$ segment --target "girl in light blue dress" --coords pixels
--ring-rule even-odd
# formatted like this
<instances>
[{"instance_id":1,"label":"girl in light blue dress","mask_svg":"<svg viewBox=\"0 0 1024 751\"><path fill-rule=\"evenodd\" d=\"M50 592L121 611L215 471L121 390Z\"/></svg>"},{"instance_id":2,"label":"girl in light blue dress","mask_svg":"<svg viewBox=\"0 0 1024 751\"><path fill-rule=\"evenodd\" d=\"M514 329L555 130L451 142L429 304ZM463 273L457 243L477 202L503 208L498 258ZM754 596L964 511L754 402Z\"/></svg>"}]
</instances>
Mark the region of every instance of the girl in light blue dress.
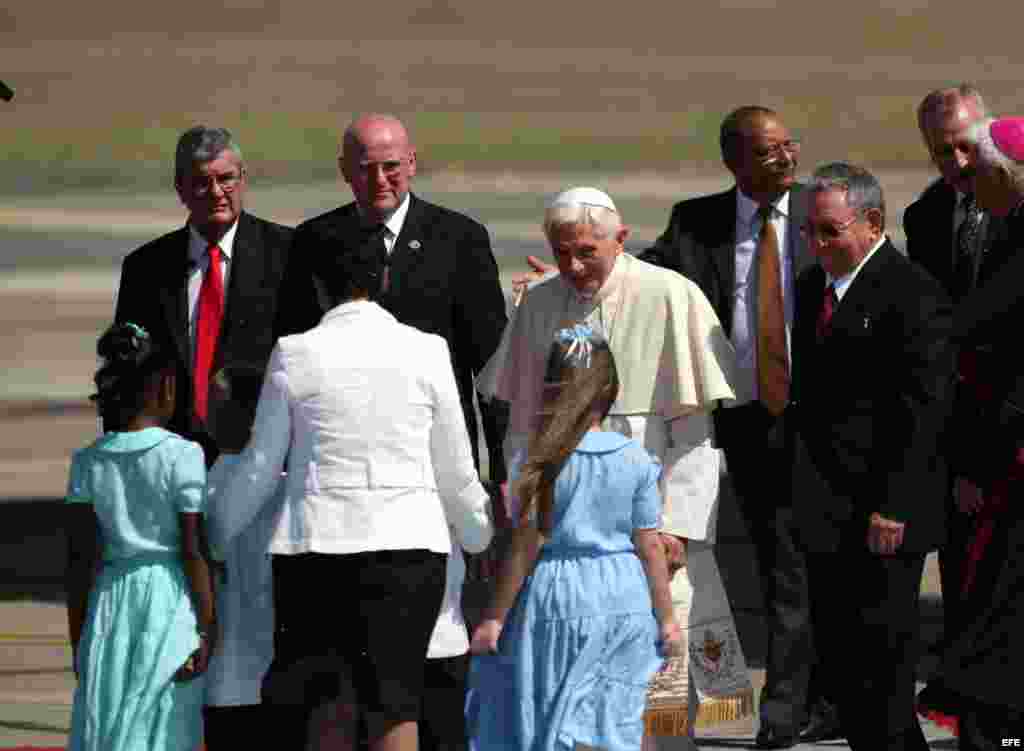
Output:
<instances>
[{"instance_id":1,"label":"girl in light blue dress","mask_svg":"<svg viewBox=\"0 0 1024 751\"><path fill-rule=\"evenodd\" d=\"M682 650L683 636L673 614L665 556L659 534L661 503L657 488L660 468L636 441L598 428L619 392L615 362L605 340L584 325L558 330L548 362L541 423L515 484L521 503L521 517L497 583L494 600L474 634L467 706L467 726L473 751L571 751L579 744L609 751L637 751L641 744L647 685L666 657Z\"/></svg>"},{"instance_id":2,"label":"girl in light blue dress","mask_svg":"<svg viewBox=\"0 0 1024 751\"><path fill-rule=\"evenodd\" d=\"M99 412L108 433L73 455L67 496L69 549L67 577L70 636L78 684L75 691L69 747L71 751L195 751L202 737L203 678L215 636L213 596L209 571L200 550L201 518L205 493L205 462L200 446L163 429L175 406L175 371L171 360L141 327L129 323L113 325L100 339L96 350L104 362L95 377Z\"/></svg>"}]
</instances>

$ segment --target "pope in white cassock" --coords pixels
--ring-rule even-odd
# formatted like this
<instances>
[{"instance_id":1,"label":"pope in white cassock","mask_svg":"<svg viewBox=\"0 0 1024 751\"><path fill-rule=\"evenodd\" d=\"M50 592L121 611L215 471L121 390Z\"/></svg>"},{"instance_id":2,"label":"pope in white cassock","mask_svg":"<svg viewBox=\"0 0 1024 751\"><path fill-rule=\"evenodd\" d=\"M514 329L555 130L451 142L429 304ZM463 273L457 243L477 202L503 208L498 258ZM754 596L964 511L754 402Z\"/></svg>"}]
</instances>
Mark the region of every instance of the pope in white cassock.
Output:
<instances>
[{"instance_id":1,"label":"pope in white cassock","mask_svg":"<svg viewBox=\"0 0 1024 751\"><path fill-rule=\"evenodd\" d=\"M477 382L481 393L510 403L510 427L505 441L506 461L511 463L525 450L538 413L546 361L555 329L583 321L606 338L617 362L622 389L603 427L637 439L664 464L660 487L664 503L662 531L670 559L682 547L687 565L672 580L673 601L688 642L687 656L656 677L649 692L644 748L692 748L693 728L746 716L753 712L753 695L745 662L712 550L716 523L721 453L713 445L710 413L720 400L733 400L734 351L712 308L698 286L679 274L650 265L623 252L628 232L610 196L593 188L579 187L562 192L547 205L543 227L561 273L531 286L507 326L500 346Z\"/></svg>"}]
</instances>

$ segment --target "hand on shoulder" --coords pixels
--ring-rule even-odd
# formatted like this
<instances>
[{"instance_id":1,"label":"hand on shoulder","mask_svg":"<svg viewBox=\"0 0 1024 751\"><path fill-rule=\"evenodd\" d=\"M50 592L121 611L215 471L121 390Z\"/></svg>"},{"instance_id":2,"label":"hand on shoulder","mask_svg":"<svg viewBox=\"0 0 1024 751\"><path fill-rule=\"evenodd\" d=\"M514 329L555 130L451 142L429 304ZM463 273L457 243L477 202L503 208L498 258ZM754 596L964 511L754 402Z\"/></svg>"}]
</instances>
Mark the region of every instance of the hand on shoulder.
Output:
<instances>
[{"instance_id":1,"label":"hand on shoulder","mask_svg":"<svg viewBox=\"0 0 1024 751\"><path fill-rule=\"evenodd\" d=\"M520 302L524 293L529 285L542 280L549 274L558 271L556 266L545 262L533 255L527 255L526 260L531 270L529 271L513 275L511 280L514 300L516 305Z\"/></svg>"}]
</instances>

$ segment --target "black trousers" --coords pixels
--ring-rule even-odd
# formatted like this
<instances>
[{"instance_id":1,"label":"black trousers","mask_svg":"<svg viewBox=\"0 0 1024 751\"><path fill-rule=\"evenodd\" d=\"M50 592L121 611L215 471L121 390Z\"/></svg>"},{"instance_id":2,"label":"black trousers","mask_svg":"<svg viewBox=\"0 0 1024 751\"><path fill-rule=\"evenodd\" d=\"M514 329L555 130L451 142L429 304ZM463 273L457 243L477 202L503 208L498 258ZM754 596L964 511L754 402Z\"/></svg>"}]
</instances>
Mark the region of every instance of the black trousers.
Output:
<instances>
[{"instance_id":1,"label":"black trousers","mask_svg":"<svg viewBox=\"0 0 1024 751\"><path fill-rule=\"evenodd\" d=\"M238 706L203 706L203 722L204 744L206 751L234 751L238 749L263 747L267 741L267 734L274 727L273 707L262 705L242 705Z\"/></svg>"},{"instance_id":2,"label":"black trousers","mask_svg":"<svg viewBox=\"0 0 1024 751\"><path fill-rule=\"evenodd\" d=\"M990 706L978 703L969 702L959 716L959 751L1000 751L1006 748L1024 748L1024 712L1015 711L1005 707ZM1009 739L1016 739L1017 745L1010 745Z\"/></svg>"},{"instance_id":3,"label":"black trousers","mask_svg":"<svg viewBox=\"0 0 1024 751\"><path fill-rule=\"evenodd\" d=\"M870 553L865 546L863 550L808 554L809 588L816 643L829 692L836 698L843 729L853 751L928 751L915 711L915 673L920 650L919 623L919 594L925 554L881 556Z\"/></svg>"},{"instance_id":4,"label":"black trousers","mask_svg":"<svg viewBox=\"0 0 1024 751\"><path fill-rule=\"evenodd\" d=\"M808 688L815 661L808 594L807 568L803 551L799 548L792 509L788 461L784 452L782 421L773 419L758 402L716 412L716 432L725 448L728 471L744 522L754 547L765 608L767 633L766 680L759 702L761 723L771 725L785 732L796 732L804 719L809 703Z\"/></svg>"},{"instance_id":5,"label":"black trousers","mask_svg":"<svg viewBox=\"0 0 1024 751\"><path fill-rule=\"evenodd\" d=\"M973 516L960 512L951 499L948 504L952 507L947 515L948 523L947 539L938 554L943 610L943 644L947 644L960 632L964 616L961 592L967 557L967 550L973 529Z\"/></svg>"},{"instance_id":6,"label":"black trousers","mask_svg":"<svg viewBox=\"0 0 1024 751\"><path fill-rule=\"evenodd\" d=\"M466 654L450 658L428 659L424 671L424 687L419 724L419 751L465 751L467 743L464 711L466 690L466 682L470 656Z\"/></svg>"}]
</instances>

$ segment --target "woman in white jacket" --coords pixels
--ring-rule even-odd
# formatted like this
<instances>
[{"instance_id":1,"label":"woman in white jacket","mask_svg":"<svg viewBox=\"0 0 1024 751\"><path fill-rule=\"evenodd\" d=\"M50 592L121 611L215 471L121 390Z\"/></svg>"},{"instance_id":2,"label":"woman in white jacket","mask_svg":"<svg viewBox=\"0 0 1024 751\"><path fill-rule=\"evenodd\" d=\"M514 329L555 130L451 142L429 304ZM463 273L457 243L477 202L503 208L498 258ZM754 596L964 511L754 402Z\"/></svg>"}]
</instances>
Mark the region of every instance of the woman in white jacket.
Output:
<instances>
[{"instance_id":1,"label":"woman in white jacket","mask_svg":"<svg viewBox=\"0 0 1024 751\"><path fill-rule=\"evenodd\" d=\"M275 665L322 653L334 655L350 668L373 751L407 751L417 749L417 719L428 643L443 599L450 524L460 545L471 554L487 548L494 530L488 515L488 495L477 478L446 340L402 324L374 302L386 270L372 240L319 261L318 276L323 291L336 305L307 333L282 338L273 351L259 399L251 439L222 489L211 502L211 535L214 546L224 546L246 528L272 494L286 467L284 498L273 525L269 551L273 556L275 599ZM303 748L307 709L279 727L287 747Z\"/></svg>"}]
</instances>

